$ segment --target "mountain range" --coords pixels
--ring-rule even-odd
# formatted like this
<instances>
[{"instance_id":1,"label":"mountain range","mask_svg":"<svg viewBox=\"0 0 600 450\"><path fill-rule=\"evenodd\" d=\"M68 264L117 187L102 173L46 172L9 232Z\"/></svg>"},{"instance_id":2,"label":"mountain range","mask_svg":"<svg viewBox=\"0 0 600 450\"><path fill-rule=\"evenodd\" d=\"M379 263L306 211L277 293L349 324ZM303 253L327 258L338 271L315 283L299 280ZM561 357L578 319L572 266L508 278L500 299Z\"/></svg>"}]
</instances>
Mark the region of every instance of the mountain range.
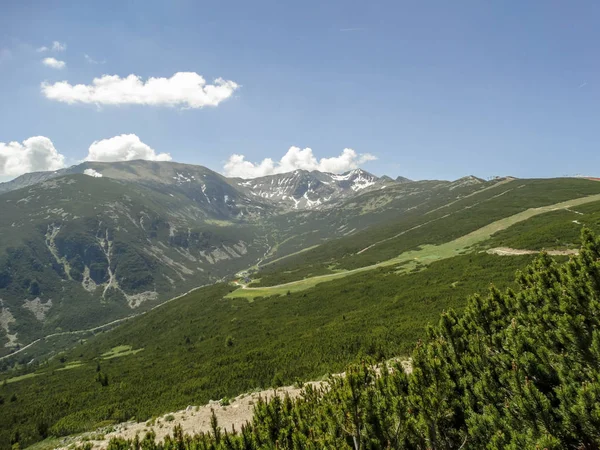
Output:
<instances>
[{"instance_id":1,"label":"mountain range","mask_svg":"<svg viewBox=\"0 0 600 450\"><path fill-rule=\"evenodd\" d=\"M377 177L359 168L340 175L300 170L248 180L225 177L202 166L138 160L112 163L88 162L57 171L30 173L0 185L0 202L3 211L0 222L0 355L9 353L44 335L95 326L147 310L164 301L198 286L233 277L236 273L248 269L252 272L260 265L332 239L350 235L371 226L397 218L419 205L453 201L487 183L475 177L466 177L456 181L412 181L402 178Z\"/></svg>"},{"instance_id":2,"label":"mountain range","mask_svg":"<svg viewBox=\"0 0 600 450\"><path fill-rule=\"evenodd\" d=\"M341 175L299 171L251 180L226 178L204 167L160 162L135 161L118 163L85 163L60 172L32 174L2 185L0 235L0 449L47 440L40 448L66 445L63 436L94 431L96 437L128 420L154 423L154 417L194 405L234 396L254 390L319 379L326 373L340 373L354 360L408 359L415 342L428 336L426 329L446 311L463 311L471 294L495 288L517 290L521 279L533 280L530 264L542 249L551 250L533 264L551 267L578 254L583 227L600 232L600 182L573 178L537 179L497 178L485 181L471 175L454 181L390 179L355 170ZM474 295L470 303L481 310L481 295ZM489 294L496 306L496 289Z\"/></svg>"}]
</instances>

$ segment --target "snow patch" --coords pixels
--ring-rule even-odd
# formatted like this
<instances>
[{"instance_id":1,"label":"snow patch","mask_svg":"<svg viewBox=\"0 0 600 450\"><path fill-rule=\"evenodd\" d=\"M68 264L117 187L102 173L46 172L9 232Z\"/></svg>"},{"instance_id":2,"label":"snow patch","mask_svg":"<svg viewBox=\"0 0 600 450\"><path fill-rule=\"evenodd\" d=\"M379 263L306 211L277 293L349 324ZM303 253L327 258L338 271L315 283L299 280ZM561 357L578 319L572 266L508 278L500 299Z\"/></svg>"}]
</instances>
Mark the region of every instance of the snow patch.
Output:
<instances>
[{"instance_id":1,"label":"snow patch","mask_svg":"<svg viewBox=\"0 0 600 450\"><path fill-rule=\"evenodd\" d=\"M90 177L99 178L104 176L99 172L93 169L90 168L83 171L84 174L90 176Z\"/></svg>"},{"instance_id":2,"label":"snow patch","mask_svg":"<svg viewBox=\"0 0 600 450\"><path fill-rule=\"evenodd\" d=\"M187 183L192 181L195 177L188 174L186 175L177 172L176 175L177 176L172 177L178 184Z\"/></svg>"}]
</instances>

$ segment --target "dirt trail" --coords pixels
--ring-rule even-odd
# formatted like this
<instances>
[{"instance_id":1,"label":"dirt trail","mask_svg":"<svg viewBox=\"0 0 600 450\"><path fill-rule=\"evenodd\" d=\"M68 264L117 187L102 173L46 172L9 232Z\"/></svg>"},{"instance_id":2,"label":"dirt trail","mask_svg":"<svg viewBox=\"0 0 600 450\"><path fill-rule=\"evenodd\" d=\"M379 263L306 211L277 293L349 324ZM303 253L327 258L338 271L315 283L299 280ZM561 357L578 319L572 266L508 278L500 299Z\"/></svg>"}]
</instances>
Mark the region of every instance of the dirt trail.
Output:
<instances>
[{"instance_id":1,"label":"dirt trail","mask_svg":"<svg viewBox=\"0 0 600 450\"><path fill-rule=\"evenodd\" d=\"M259 398L267 401L275 396L283 398L287 395L294 399L301 395L302 388L290 386L266 390L241 395L231 400L229 405L223 406L220 401L212 401L208 404L203 406L189 406L185 409L172 413L165 414L157 418L154 422L128 422L119 424L113 427L114 431L106 433L102 429L76 436L62 438L56 449L65 450L73 444L80 445L86 442L92 443L94 450L103 450L107 448L111 438L118 437L132 440L137 433L142 440L149 431L155 431L157 441L163 440L165 436L171 434L175 425L181 425L184 434L191 434L212 431L210 422L213 409L218 420L218 426L223 430L231 431L233 426L239 433L242 425L252 420L254 407ZM412 361L395 358L389 362L399 361L407 373L412 373ZM323 381L304 382L304 386L310 385L315 388L327 387L328 383ZM344 372L333 376L344 376ZM379 373L379 366L375 371Z\"/></svg>"},{"instance_id":2,"label":"dirt trail","mask_svg":"<svg viewBox=\"0 0 600 450\"><path fill-rule=\"evenodd\" d=\"M541 251L535 250L516 249L505 247L500 247L487 250L487 253L492 254L503 256L516 256L523 255L536 254L541 253ZM546 253L550 255L576 255L579 253L579 249L569 249L567 250L546 250Z\"/></svg>"},{"instance_id":3,"label":"dirt trail","mask_svg":"<svg viewBox=\"0 0 600 450\"><path fill-rule=\"evenodd\" d=\"M263 399L271 399L275 396L283 397L287 394L292 398L298 397L303 389L291 386L279 388L241 395L230 401L230 405L222 406L220 402L213 402L203 406L189 406L183 410L163 415L156 419L153 425L149 422L128 422L119 424L114 427L114 431L105 434L100 430L75 437L67 437L62 440L60 449L65 449L72 444L82 444L86 441L91 443L94 449L102 450L107 448L110 440L114 437L119 437L127 439L133 439L137 433L142 440L148 431L155 431L157 441L163 440L167 435L171 434L175 425L180 425L185 435L211 431L211 417L213 409L218 420L218 426L231 432L233 426L239 433L243 424L252 420L254 404L258 401L259 397ZM321 382L306 383L316 387L320 386ZM91 438L103 437L103 440L95 440Z\"/></svg>"}]
</instances>

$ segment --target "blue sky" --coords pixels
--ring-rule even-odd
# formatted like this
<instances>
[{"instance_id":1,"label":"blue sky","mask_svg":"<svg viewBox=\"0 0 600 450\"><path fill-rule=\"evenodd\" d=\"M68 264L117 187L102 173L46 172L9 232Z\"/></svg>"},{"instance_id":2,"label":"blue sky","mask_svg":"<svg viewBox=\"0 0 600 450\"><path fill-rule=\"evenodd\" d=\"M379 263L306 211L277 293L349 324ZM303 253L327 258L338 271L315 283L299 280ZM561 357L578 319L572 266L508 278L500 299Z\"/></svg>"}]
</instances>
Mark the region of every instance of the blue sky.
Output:
<instances>
[{"instance_id":1,"label":"blue sky","mask_svg":"<svg viewBox=\"0 0 600 450\"><path fill-rule=\"evenodd\" d=\"M347 147L360 154L373 154L378 160L364 162L363 168L379 175L453 179L464 175L536 177L600 174L600 53L600 2L506 1L489 2L309 1L204 2L175 0L167 2L135 1L72 2L3 0L0 13L0 143L18 142L11 151L26 150L23 141L36 136L48 137L66 165L88 158L91 143L105 140L103 149L115 145L114 136L135 135L145 150L168 154L176 161L203 165L221 172L232 154L244 155L246 161L280 160L290 147L311 148L316 159L336 157ZM42 92L41 82L91 85L94 78L107 74L125 77L134 73L144 83L149 77L168 78L179 72L195 72L211 84L219 76L238 85L231 95L216 106L122 104L66 103L49 98ZM62 70L46 66L41 60L51 57L66 64ZM62 51L35 51L43 46L51 47L54 40L67 47Z\"/></svg>"}]
</instances>

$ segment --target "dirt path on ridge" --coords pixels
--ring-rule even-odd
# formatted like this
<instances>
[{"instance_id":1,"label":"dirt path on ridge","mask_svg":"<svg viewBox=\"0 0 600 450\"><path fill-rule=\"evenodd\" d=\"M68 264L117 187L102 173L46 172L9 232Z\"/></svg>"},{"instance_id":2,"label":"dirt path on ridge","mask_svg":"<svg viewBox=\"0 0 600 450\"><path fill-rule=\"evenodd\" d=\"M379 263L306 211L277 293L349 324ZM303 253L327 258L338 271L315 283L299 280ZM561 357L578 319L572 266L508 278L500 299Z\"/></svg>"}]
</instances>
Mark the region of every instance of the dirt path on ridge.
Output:
<instances>
[{"instance_id":1,"label":"dirt path on ridge","mask_svg":"<svg viewBox=\"0 0 600 450\"><path fill-rule=\"evenodd\" d=\"M94 450L105 450L108 446L110 439L114 437L133 439L137 433L141 441L150 430L156 432L156 441L161 441L168 435L172 435L174 425L181 425L184 434L192 434L211 431L211 418L213 409L218 420L218 426L223 430L231 431L233 426L238 433L244 424L252 420L255 403L261 398L266 401L276 396L283 398L287 395L293 399L299 397L303 389L295 386L275 388L240 395L230 400L230 404L223 406L220 401L212 401L202 406L189 406L183 410L162 415L155 419L153 425L151 421L143 422L127 422L115 425L109 433L105 428L75 436L68 436L60 439L55 448L62 450L67 450L70 446L91 443ZM395 358L389 362L399 361L407 374L412 373L412 361ZM305 387L310 385L314 388L327 387L328 381L314 381L304 383ZM344 372L333 376L344 376ZM380 368L376 366L376 372L379 373Z\"/></svg>"},{"instance_id":2,"label":"dirt path on ridge","mask_svg":"<svg viewBox=\"0 0 600 450\"><path fill-rule=\"evenodd\" d=\"M507 247L498 247L487 250L487 253L492 254L503 256L516 256L533 254L537 254L543 252L537 250L515 249ZM577 249L570 249L566 250L546 250L546 253L553 256L560 255L577 255L580 251Z\"/></svg>"}]
</instances>

